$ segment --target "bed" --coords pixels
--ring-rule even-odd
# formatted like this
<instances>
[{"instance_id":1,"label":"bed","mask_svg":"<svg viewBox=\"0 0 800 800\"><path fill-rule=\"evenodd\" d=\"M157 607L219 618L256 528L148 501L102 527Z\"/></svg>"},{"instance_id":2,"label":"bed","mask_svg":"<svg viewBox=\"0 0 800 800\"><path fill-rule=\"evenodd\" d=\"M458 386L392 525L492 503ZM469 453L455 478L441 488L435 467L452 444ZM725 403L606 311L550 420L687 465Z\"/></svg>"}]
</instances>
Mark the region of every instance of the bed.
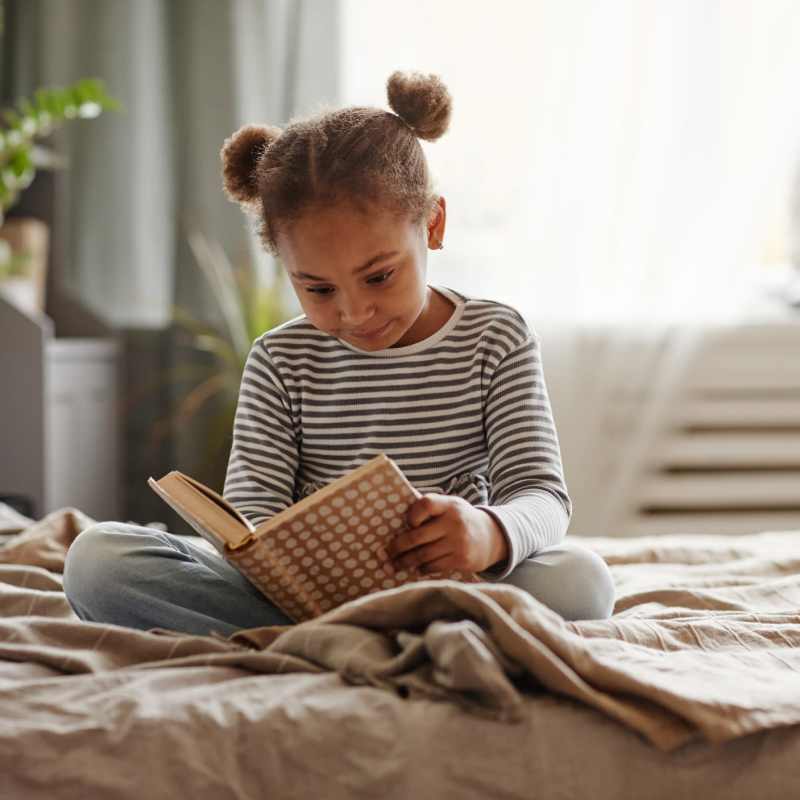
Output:
<instances>
[{"instance_id":1,"label":"bed","mask_svg":"<svg viewBox=\"0 0 800 800\"><path fill-rule=\"evenodd\" d=\"M158 628L146 632L78 620L62 593L61 570L69 543L94 520L76 508L63 508L35 521L0 506L0 798L14 798L377 798L698 798L792 798L800 791L800 530L755 533L741 536L669 535L623 539L581 538L609 562L619 595L610 620L567 622L513 586L434 581L362 597L302 626L243 629L230 637L189 635Z\"/></svg>"}]
</instances>

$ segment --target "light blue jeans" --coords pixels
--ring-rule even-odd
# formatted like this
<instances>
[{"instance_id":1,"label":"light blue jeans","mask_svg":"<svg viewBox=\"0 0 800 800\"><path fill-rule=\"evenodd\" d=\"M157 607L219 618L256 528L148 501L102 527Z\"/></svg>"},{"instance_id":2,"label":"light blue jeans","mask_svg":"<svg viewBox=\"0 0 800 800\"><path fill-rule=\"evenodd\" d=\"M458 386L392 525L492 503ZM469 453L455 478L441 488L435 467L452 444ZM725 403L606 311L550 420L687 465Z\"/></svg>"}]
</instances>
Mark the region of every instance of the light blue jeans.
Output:
<instances>
[{"instance_id":1,"label":"light blue jeans","mask_svg":"<svg viewBox=\"0 0 800 800\"><path fill-rule=\"evenodd\" d=\"M144 630L157 627L203 636L215 631L226 637L237 630L272 625L287 625L293 622L221 556L195 543L197 538L175 535L158 529L118 522L99 522L80 532L68 550L63 573L63 589L74 612L83 620L108 623ZM601 619L612 615L615 596L613 580L605 561L596 553L571 541L565 541L521 562L503 581L525 590L566 619Z\"/></svg>"}]
</instances>

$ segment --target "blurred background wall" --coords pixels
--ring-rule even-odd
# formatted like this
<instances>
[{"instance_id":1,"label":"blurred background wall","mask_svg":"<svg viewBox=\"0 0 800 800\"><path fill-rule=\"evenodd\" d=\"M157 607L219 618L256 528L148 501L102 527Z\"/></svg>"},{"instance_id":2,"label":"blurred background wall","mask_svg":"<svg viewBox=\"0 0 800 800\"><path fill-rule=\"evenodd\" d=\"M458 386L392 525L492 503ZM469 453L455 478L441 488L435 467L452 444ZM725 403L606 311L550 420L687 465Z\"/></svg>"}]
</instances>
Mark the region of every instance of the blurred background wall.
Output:
<instances>
[{"instance_id":1,"label":"blurred background wall","mask_svg":"<svg viewBox=\"0 0 800 800\"><path fill-rule=\"evenodd\" d=\"M127 110L67 125L51 138L72 166L61 174L63 234L55 243L49 286L74 296L124 337L123 400L138 399L124 410L121 518L181 525L145 485L146 476L178 468L222 489L225 450L209 450L210 431L226 421L231 397L208 386L193 395L199 411L189 417L184 403L201 379L163 381L145 391L147 379L182 366L212 377L219 361L176 325L174 306L187 310L198 324L226 331L226 315L189 242L190 230L200 231L229 258L267 280L276 267L260 250L240 211L222 195L218 154L224 138L246 121L282 125L323 105L386 104L385 81L395 68L440 73L455 99L451 129L438 143L422 143L449 210L445 249L429 258L429 282L515 305L541 337L546 373L575 511L571 531L589 534L798 527L800 512L800 347L798 343L798 213L800 9L795 2L615 0L502 0L491 7L467 0L409 1L399 8L365 0L4 0L2 103L8 104L44 85L64 85L85 76L101 77ZM286 317L300 312L295 297L279 288Z\"/></svg>"}]
</instances>

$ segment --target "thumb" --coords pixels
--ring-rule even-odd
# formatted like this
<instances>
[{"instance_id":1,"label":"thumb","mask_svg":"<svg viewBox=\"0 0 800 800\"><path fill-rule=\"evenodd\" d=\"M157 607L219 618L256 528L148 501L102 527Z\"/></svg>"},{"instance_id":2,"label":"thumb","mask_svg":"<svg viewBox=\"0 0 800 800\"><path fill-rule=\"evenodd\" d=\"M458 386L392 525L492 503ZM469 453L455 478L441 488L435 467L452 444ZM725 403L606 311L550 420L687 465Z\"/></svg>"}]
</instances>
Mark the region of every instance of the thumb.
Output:
<instances>
[{"instance_id":1,"label":"thumb","mask_svg":"<svg viewBox=\"0 0 800 800\"><path fill-rule=\"evenodd\" d=\"M425 494L414 502L407 512L407 521L410 527L417 527L421 525L429 519L442 513L446 510L446 506L443 501L445 497L438 494L433 493Z\"/></svg>"}]
</instances>

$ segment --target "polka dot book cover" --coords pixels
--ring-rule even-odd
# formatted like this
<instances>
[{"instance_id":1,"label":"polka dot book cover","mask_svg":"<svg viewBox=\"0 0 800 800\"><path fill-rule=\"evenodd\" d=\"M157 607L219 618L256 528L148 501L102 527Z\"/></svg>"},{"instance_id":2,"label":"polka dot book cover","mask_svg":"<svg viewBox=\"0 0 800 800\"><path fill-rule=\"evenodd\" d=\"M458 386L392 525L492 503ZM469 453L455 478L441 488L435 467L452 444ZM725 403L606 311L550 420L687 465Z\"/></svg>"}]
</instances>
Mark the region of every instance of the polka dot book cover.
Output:
<instances>
[{"instance_id":1,"label":"polka dot book cover","mask_svg":"<svg viewBox=\"0 0 800 800\"><path fill-rule=\"evenodd\" d=\"M420 580L445 579L474 582L481 580L473 573L442 571L423 574L415 570L399 570L392 574L385 568L388 558L385 548L394 536L407 528L406 511L420 495L392 459L382 453L255 527L218 493L179 471L172 471L157 481L150 477L147 483L226 559L266 596L296 622L309 620L358 597Z\"/></svg>"}]
</instances>

